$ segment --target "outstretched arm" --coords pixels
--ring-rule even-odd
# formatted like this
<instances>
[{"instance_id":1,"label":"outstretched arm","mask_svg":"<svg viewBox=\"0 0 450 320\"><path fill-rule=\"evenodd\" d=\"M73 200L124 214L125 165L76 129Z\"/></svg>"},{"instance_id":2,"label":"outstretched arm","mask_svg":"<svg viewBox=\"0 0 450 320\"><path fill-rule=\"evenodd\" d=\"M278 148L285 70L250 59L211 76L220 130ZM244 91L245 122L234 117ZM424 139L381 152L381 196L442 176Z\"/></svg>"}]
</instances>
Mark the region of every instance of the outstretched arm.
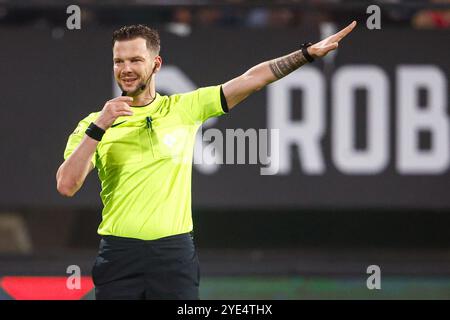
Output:
<instances>
[{"instance_id":1,"label":"outstretched arm","mask_svg":"<svg viewBox=\"0 0 450 320\"><path fill-rule=\"evenodd\" d=\"M275 81L284 77L308 62L301 49L282 57L261 63L253 67L241 75L229 81L222 85L223 92L227 101L228 109L232 108L253 93L259 90L265 86ZM338 43L348 34L353 30L356 25L356 21L353 21L351 24L337 33L307 48L309 55L314 59L322 57L338 47Z\"/></svg>"}]
</instances>

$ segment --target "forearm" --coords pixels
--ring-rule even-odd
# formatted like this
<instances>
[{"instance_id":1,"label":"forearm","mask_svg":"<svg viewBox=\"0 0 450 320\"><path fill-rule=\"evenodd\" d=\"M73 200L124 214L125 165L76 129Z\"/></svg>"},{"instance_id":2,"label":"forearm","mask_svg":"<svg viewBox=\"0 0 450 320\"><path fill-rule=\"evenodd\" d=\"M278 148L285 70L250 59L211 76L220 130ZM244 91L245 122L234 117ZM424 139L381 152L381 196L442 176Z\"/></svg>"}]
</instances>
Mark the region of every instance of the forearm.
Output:
<instances>
[{"instance_id":1,"label":"forearm","mask_svg":"<svg viewBox=\"0 0 450 320\"><path fill-rule=\"evenodd\" d=\"M324 56L337 48L339 43L345 36L351 32L356 25L356 21L353 21L350 25L335 34L328 37L318 43L305 45L299 50L279 58L264 62L255 66L242 75L231 80L222 85L223 92L227 101L229 110L254 92L275 81L284 77L310 61Z\"/></svg>"},{"instance_id":2,"label":"forearm","mask_svg":"<svg viewBox=\"0 0 450 320\"><path fill-rule=\"evenodd\" d=\"M292 72L296 70L309 62L303 54L301 50L298 50L291 53L281 57L261 63L255 66L250 69L244 74L252 77L259 82L264 85L269 84L286 76Z\"/></svg>"},{"instance_id":3,"label":"forearm","mask_svg":"<svg viewBox=\"0 0 450 320\"><path fill-rule=\"evenodd\" d=\"M85 135L84 137L78 146L59 168L56 175L58 192L65 196L73 196L81 187L86 177L92 169L93 167L91 160L95 152L98 143L99 142Z\"/></svg>"},{"instance_id":4,"label":"forearm","mask_svg":"<svg viewBox=\"0 0 450 320\"><path fill-rule=\"evenodd\" d=\"M229 81L223 85L223 90L226 97L229 108L231 108L246 98L251 94L261 89L267 85L288 75L308 62L300 49L287 55L261 63L251 68L240 76Z\"/></svg>"},{"instance_id":5,"label":"forearm","mask_svg":"<svg viewBox=\"0 0 450 320\"><path fill-rule=\"evenodd\" d=\"M269 61L269 66L271 71L273 75L271 82L282 78L304 65L308 63L308 59L305 56L301 49L296 51L282 57Z\"/></svg>"}]
</instances>

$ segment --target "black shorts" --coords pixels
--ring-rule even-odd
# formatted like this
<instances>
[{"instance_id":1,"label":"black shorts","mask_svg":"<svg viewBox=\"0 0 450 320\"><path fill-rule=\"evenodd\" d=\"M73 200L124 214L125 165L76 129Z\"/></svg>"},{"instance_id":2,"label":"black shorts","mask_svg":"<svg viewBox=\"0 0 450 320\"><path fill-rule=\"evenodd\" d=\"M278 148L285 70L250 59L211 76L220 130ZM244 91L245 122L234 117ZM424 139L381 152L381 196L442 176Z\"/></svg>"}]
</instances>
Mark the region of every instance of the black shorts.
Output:
<instances>
[{"instance_id":1,"label":"black shorts","mask_svg":"<svg viewBox=\"0 0 450 320\"><path fill-rule=\"evenodd\" d=\"M103 236L100 245L99 252L92 269L92 276L95 288L96 299L136 299L199 300L199 286L200 274L198 258L191 234L187 233L154 240L143 240L110 236Z\"/></svg>"}]
</instances>

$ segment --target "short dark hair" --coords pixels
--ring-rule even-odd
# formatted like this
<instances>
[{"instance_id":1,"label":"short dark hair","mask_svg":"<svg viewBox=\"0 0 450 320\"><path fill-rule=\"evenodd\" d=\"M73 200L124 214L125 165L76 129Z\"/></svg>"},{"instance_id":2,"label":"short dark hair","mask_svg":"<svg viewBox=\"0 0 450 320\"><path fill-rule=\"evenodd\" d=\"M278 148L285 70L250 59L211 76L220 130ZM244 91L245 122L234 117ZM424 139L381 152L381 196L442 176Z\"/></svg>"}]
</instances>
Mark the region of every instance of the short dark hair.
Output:
<instances>
[{"instance_id":1,"label":"short dark hair","mask_svg":"<svg viewBox=\"0 0 450 320\"><path fill-rule=\"evenodd\" d=\"M141 24L137 25L124 26L117 30L113 32L112 41L113 48L116 41L127 40L131 40L140 37L146 39L146 47L158 55L160 50L160 40L159 33L155 30L144 25Z\"/></svg>"}]
</instances>

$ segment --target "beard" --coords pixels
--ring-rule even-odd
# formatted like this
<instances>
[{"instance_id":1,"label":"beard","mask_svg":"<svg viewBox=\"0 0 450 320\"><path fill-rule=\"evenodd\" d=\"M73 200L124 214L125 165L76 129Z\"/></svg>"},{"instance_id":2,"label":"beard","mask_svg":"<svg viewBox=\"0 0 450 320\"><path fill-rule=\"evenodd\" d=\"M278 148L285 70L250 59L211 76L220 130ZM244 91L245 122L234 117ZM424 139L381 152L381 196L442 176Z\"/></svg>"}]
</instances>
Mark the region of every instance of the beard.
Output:
<instances>
[{"instance_id":1,"label":"beard","mask_svg":"<svg viewBox=\"0 0 450 320\"><path fill-rule=\"evenodd\" d=\"M122 86L120 82L117 82L118 85L122 92L125 91L127 94L127 96L134 97L140 94L143 90L142 88L145 88L145 84L142 80L141 82L139 82L133 90L127 90Z\"/></svg>"},{"instance_id":2,"label":"beard","mask_svg":"<svg viewBox=\"0 0 450 320\"><path fill-rule=\"evenodd\" d=\"M144 73L143 78L138 74L135 74L137 73L122 75L125 76L132 76L132 75L136 76L137 83L135 87L132 87L132 89L128 89L124 88L124 80L120 78L115 80L117 83L119 87L122 91L127 93L126 95L131 97L135 97L142 93L148 86L151 81L153 73L153 71L147 79Z\"/></svg>"},{"instance_id":3,"label":"beard","mask_svg":"<svg viewBox=\"0 0 450 320\"><path fill-rule=\"evenodd\" d=\"M117 83L122 92L126 92L128 97L129 96L134 97L138 95L142 92L142 88L145 88L145 81L139 78L141 77L137 76L136 86L132 87L125 88L126 85L123 84L124 80L120 79L116 79L116 83Z\"/></svg>"}]
</instances>

